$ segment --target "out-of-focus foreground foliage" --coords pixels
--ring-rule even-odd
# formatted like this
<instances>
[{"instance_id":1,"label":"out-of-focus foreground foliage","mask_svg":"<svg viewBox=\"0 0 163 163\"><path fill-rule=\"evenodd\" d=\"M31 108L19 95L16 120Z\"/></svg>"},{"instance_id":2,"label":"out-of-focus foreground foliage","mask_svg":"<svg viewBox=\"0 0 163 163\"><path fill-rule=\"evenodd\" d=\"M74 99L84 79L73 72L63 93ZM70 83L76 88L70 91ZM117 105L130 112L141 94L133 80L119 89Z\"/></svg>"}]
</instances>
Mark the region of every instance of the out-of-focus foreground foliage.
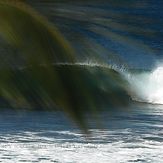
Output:
<instances>
[{"instance_id":1,"label":"out-of-focus foreground foliage","mask_svg":"<svg viewBox=\"0 0 163 163\"><path fill-rule=\"evenodd\" d=\"M123 37L111 30L109 31L105 29L108 28L122 30L153 36L153 31L147 31L126 25L114 22L114 19L122 20L126 16L116 13L110 12L110 18L104 17L100 19L92 15L98 13L101 17L107 13L99 11L90 10L86 16L83 11L81 13L82 6L78 5L83 1L46 1L47 5L56 4L47 12L45 12L43 17L37 10L37 1L10 1L0 0L0 33L1 39L10 47L16 50L18 54L15 57L14 53L3 56L5 58L9 57L19 61L17 64L4 59L2 65L4 66L0 66L0 96L3 102L3 105L15 108L40 109L42 108L51 110L58 109L64 110L81 128L86 129L87 125L84 116L85 111L96 115L103 105L107 104L107 106L112 107L127 104L129 99L128 95L124 90L125 83L118 73L110 69L106 66L93 66L77 64L79 56L75 50L54 25L56 23L57 25L57 17L63 17L66 25L66 21L76 21L83 22L90 30L100 35L104 35L114 40L122 42L133 43L135 46L140 45L147 49L149 48L142 44L132 41L127 36ZM106 58L97 54L99 48L101 52L107 50L96 43L94 48L90 51L85 52L86 55L92 56L101 62L106 64ZM110 1L110 5L117 7L124 5L126 6L128 2L120 1ZM121 62L123 61L110 50L109 54L110 54L109 58ZM80 34L78 37L80 44L87 42L86 47L90 41L89 38L83 38ZM46 16L50 17L49 13L56 16L56 22L54 19L54 24L49 22ZM46 7L42 1L38 1L40 10ZM78 6L79 10L77 12L72 6L74 2ZM89 1L93 4L95 2L99 3L102 1ZM137 7L135 4L135 6L130 3L131 7ZM93 24L89 26L88 20ZM59 6L62 6L60 10ZM68 8L66 9L66 4Z\"/></svg>"}]
</instances>

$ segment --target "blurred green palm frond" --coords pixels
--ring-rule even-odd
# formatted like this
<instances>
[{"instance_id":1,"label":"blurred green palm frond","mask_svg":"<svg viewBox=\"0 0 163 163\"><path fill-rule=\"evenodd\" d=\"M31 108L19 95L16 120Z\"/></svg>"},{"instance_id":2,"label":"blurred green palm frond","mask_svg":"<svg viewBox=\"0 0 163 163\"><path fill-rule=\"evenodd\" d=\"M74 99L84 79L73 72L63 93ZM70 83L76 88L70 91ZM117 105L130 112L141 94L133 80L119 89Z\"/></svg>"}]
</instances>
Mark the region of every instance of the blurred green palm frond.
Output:
<instances>
[{"instance_id":1,"label":"blurred green palm frond","mask_svg":"<svg viewBox=\"0 0 163 163\"><path fill-rule=\"evenodd\" d=\"M63 62L67 61L68 62L74 62L74 56L72 48L69 45L57 29L49 23L48 22L45 18L41 16L31 8L28 6L20 2L12 2L12 1L7 3L4 1L0 1L0 13L1 27L0 25L1 34L4 38L12 44L13 44L23 51L22 55L28 56L29 60L33 59L31 60L41 63L47 62L51 61L52 58L54 62L62 61ZM23 53L28 53L26 54Z\"/></svg>"},{"instance_id":2,"label":"blurred green palm frond","mask_svg":"<svg viewBox=\"0 0 163 163\"><path fill-rule=\"evenodd\" d=\"M122 36L112 29L123 30L141 35L144 34L152 38L154 31L141 29L120 23L118 20L123 20L126 16L108 10L110 18L105 18L106 11L94 9L86 11L86 13L82 12L83 8L80 1L54 1L48 0L45 4L38 1L10 1L0 0L0 35L2 40L12 48L16 48L19 54L17 59L20 59L23 64L12 67L13 62L9 63L6 60L6 66L0 67L0 96L10 107L17 108L26 108L30 109L42 108L51 110L56 109L60 109L65 111L82 129L86 129L88 124L85 119L85 113L90 112L96 115L103 105L107 104L111 108L115 106L124 105L128 103L129 97L124 89L125 83L121 76L108 65L107 66L106 58L99 53L108 53L107 61L110 59L118 63L124 62L115 52L107 50L96 42L91 40L89 37L82 38L82 34L77 32L81 37L75 38L74 42L78 42L91 49L83 51L87 57L90 55L105 65L96 64L90 65L80 63L80 56L72 45L66 40L57 27L61 27L61 31L69 34L66 29L73 26L73 22L76 21L83 23L87 30L106 37L116 41L130 43L134 45L139 46L136 41L132 41L126 36ZM115 1L111 0L109 4L115 7L126 6L128 2L120 1ZM48 7L50 8L48 12L43 10L43 7ZM55 18L54 23L50 20L50 16ZM142 47L148 49L148 46L143 44ZM137 5L132 5L129 7L138 7L138 3ZM15 56L12 54L7 54L13 57ZM100 1L96 1L99 5L100 5ZM75 33L71 33L73 38ZM94 4L93 0L89 2ZM94 46L91 47L92 41ZM44 16L38 13L41 12ZM61 22L58 24L57 20ZM7 56L2 57L7 58Z\"/></svg>"},{"instance_id":3,"label":"blurred green palm frond","mask_svg":"<svg viewBox=\"0 0 163 163\"><path fill-rule=\"evenodd\" d=\"M12 2L0 1L0 34L4 40L5 40L10 44L20 50L20 55L23 55L23 66L15 68L12 68L8 66L1 68L0 73L0 93L1 97L5 99L12 107L19 108L34 108L37 103L37 107L54 107L58 106L64 109L72 115L72 117L75 117L75 113L70 110L71 106L68 100L68 95L61 80L60 75L53 65L54 63L61 62L67 62L74 63L75 59L73 50L57 29L49 23L45 18L41 16L31 8L23 3L19 2Z\"/></svg>"},{"instance_id":4,"label":"blurred green palm frond","mask_svg":"<svg viewBox=\"0 0 163 163\"><path fill-rule=\"evenodd\" d=\"M77 73L75 69L63 68L54 65L57 63L62 63L67 62L72 64L75 63L75 58L73 50L71 47L56 28L48 22L45 18L41 16L28 6L22 3L18 2L14 3L2 1L0 3L0 17L1 23L0 30L0 34L4 40L5 40L10 44L20 50L20 55L23 55L23 66L13 68L8 65L0 69L0 95L11 107L16 108L37 108L54 109L58 108L62 109L72 117L75 121L82 128L86 128L83 116L83 112L79 104L76 100L80 94L84 98L83 102L91 105L89 90L86 90L83 80L82 75Z\"/></svg>"}]
</instances>

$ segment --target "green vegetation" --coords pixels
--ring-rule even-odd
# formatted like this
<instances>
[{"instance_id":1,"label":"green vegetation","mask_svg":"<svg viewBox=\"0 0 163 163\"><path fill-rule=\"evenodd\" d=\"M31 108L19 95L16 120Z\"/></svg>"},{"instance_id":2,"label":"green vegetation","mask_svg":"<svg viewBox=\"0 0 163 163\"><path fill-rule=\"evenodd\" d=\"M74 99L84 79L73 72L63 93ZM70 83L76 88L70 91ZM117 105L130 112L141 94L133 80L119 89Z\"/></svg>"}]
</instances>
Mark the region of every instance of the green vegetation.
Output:
<instances>
[{"instance_id":1,"label":"green vegetation","mask_svg":"<svg viewBox=\"0 0 163 163\"><path fill-rule=\"evenodd\" d=\"M45 16L42 15L29 5L28 1L10 1L0 0L0 35L3 40L13 48L18 50L21 60L21 66L17 65L13 68L11 63L7 63L2 67L0 69L0 96L4 103L14 108L19 108L36 109L36 108L53 110L60 109L64 111L83 129L87 129L87 123L84 118L86 112L90 112L93 115L97 115L103 105L107 104L111 108L115 106L124 105L128 103L129 98L124 89L125 83L118 73L106 67L89 67L89 65L84 66L76 65L77 59L76 51L72 48L70 44L53 24L48 21ZM123 42L124 41L132 43L127 37L123 37L110 31L110 32L91 26L89 29L99 34L107 36L114 40ZM132 28L128 26L123 26L119 23L116 23L112 20L100 19L102 20L96 20L96 23L102 25L107 25L111 28L125 29L131 32L137 31L137 28ZM119 4L118 1L111 1L111 5L117 6L118 5L123 5L122 0ZM70 19L78 21L82 18L75 15ZM123 19L123 16L112 14L113 18ZM63 1L59 4L68 4L73 3L73 1ZM110 51L111 56L117 60L117 56ZM56 65L59 63L69 63L66 65ZM101 57L99 60L105 63L105 62ZM69 15L64 15L65 17L70 18ZM47 1L47 3L54 3L51 1ZM153 32L149 31L149 32L152 36ZM141 45L146 48L148 46Z\"/></svg>"}]
</instances>

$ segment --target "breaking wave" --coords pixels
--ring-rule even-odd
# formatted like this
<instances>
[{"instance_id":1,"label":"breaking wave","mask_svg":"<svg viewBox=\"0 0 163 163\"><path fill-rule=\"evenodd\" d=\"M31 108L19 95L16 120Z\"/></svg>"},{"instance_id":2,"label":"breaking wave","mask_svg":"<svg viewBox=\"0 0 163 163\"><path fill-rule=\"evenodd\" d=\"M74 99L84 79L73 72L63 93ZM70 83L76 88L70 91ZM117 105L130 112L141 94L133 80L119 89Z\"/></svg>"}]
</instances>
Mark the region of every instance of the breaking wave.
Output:
<instances>
[{"instance_id":1,"label":"breaking wave","mask_svg":"<svg viewBox=\"0 0 163 163\"><path fill-rule=\"evenodd\" d=\"M78 62L74 64L68 63L58 63L54 65L57 66L78 66L87 68L92 67L94 67L96 69L98 68L99 73L100 72L104 69L108 69L108 71L115 71L120 78L118 78L126 81L126 82L123 88L125 93L126 92L127 92L131 98L131 99L135 101L148 103L157 104L163 104L163 66L158 66L152 70L151 71L147 70L138 70L134 69L130 70L124 68L126 67L119 67L115 65L110 65L98 63L95 63L90 61L88 62ZM96 80L97 84L101 79L96 78L97 82ZM85 69L85 71L90 71L87 69ZM121 83L121 81L118 82Z\"/></svg>"},{"instance_id":2,"label":"breaking wave","mask_svg":"<svg viewBox=\"0 0 163 163\"><path fill-rule=\"evenodd\" d=\"M127 85L124 86L125 91L131 96L132 100L142 102L156 104L163 104L163 66L158 66L152 70L151 71L147 70L128 70L123 67L120 68L115 65L109 66L111 65L96 63L89 62L85 63L76 63L75 65L83 66L88 67L92 67L105 68L111 70L116 71L120 76L126 80L127 84ZM70 64L66 64L61 63L57 65L68 65Z\"/></svg>"},{"instance_id":3,"label":"breaking wave","mask_svg":"<svg viewBox=\"0 0 163 163\"><path fill-rule=\"evenodd\" d=\"M53 63L54 68L63 82L63 83L69 90L73 95L77 92L77 96L74 97L77 104L84 108L89 107L88 103L89 100L85 94L89 94L89 95L94 102L97 107L105 106L110 106L125 105L131 102L132 100L142 102L156 104L163 104L163 67L159 66L151 71L147 70L143 70L129 69L123 67L119 67L115 65L110 65L106 64L96 63L90 61L88 62L66 63ZM23 92L26 96L32 96L36 86L31 83L25 82L29 80L30 67L25 67L14 71L16 80L18 77L23 83L28 84L30 89L27 91L20 85L18 86ZM47 68L46 65L40 65L40 72L46 72ZM31 99L32 102L38 107L39 101L39 97L38 101ZM3 98L0 102L6 104L7 99ZM80 87L80 83L83 86L85 95L83 95L83 91ZM75 88L71 86L71 83L75 83ZM17 80L12 81L17 83Z\"/></svg>"}]
</instances>

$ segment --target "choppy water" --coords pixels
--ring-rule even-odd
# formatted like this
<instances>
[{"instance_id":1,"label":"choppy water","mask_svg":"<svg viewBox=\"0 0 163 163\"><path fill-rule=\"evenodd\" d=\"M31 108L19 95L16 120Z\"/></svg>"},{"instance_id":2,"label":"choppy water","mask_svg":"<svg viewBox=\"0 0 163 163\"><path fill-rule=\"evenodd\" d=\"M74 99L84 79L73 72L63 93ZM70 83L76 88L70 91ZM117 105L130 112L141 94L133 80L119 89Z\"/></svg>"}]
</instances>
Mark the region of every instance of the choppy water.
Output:
<instances>
[{"instance_id":1,"label":"choppy water","mask_svg":"<svg viewBox=\"0 0 163 163\"><path fill-rule=\"evenodd\" d=\"M91 128L92 134L90 137L86 137L60 112L29 111L20 111L18 112L10 110L1 111L0 118L0 162L43 162L76 163L74 162L89 163L106 163L111 162L115 163L138 162L154 162L159 163L163 162L163 106L143 104L132 104L129 109L123 109L117 112L116 111L104 112L99 116L103 119L103 128L96 128L91 120Z\"/></svg>"}]
</instances>

